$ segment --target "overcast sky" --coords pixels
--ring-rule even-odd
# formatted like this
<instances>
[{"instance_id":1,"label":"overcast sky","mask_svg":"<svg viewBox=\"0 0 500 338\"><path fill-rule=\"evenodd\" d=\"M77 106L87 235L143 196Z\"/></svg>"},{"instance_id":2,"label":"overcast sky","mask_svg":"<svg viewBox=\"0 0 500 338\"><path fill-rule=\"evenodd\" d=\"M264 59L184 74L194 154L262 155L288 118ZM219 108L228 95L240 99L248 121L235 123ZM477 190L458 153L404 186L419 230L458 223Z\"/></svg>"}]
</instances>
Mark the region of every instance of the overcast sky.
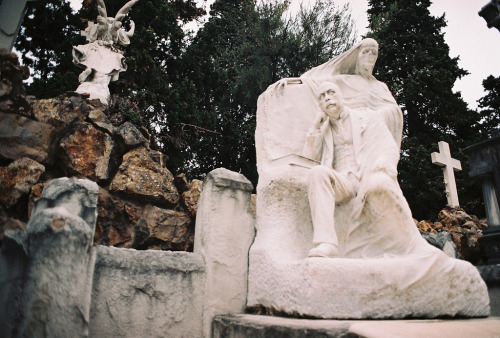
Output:
<instances>
[{"instance_id":1,"label":"overcast sky","mask_svg":"<svg viewBox=\"0 0 500 338\"><path fill-rule=\"evenodd\" d=\"M464 99L472 110L477 108L477 100L485 94L481 83L488 75L500 76L500 33L496 28L488 29L485 20L477 14L483 6L487 4L490 0L433 0L430 9L432 16L441 16L444 12L447 22L447 26L444 30L445 34L445 40L450 47L450 57L460 56L459 66L471 73L455 83L454 90L461 92ZM350 3L353 16L357 22L358 32L361 36L367 32L368 21L366 11L368 7L368 0L338 0L338 4Z\"/></svg>"},{"instance_id":2,"label":"overcast sky","mask_svg":"<svg viewBox=\"0 0 500 338\"><path fill-rule=\"evenodd\" d=\"M496 28L488 29L485 20L478 15L479 10L490 1L488 0L434 0L430 10L432 15L439 16L445 13L448 26L444 29L446 41L450 47L450 57L460 57L459 66L471 73L455 84L454 90L461 92L464 99L472 110L477 108L477 100L484 95L482 80L491 75L500 76L500 33ZM356 21L358 32L360 36L367 32L368 21L366 11L368 7L368 0L335 0L340 5L350 3L353 16ZM82 0L70 0L76 9L81 6ZM292 0L293 5L310 2L315 0ZM214 0L209 0L205 3L212 3ZM199 4L205 0L197 0Z\"/></svg>"}]
</instances>

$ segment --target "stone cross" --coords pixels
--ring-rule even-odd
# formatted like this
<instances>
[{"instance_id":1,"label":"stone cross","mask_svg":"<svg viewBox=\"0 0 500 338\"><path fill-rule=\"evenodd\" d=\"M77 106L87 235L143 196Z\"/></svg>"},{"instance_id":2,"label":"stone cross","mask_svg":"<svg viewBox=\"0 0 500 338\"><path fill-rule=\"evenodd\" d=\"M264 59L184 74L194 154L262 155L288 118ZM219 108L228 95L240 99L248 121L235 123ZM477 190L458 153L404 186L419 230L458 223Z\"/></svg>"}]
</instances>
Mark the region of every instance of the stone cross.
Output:
<instances>
[{"instance_id":1,"label":"stone cross","mask_svg":"<svg viewBox=\"0 0 500 338\"><path fill-rule=\"evenodd\" d=\"M455 179L454 171L458 171L462 170L460 161L452 158L451 155L448 143L441 141L438 143L439 147L439 153L435 152L431 153L432 163L444 167L442 168L444 175L444 180L446 188L447 201L450 206L459 206L459 202Z\"/></svg>"}]
</instances>

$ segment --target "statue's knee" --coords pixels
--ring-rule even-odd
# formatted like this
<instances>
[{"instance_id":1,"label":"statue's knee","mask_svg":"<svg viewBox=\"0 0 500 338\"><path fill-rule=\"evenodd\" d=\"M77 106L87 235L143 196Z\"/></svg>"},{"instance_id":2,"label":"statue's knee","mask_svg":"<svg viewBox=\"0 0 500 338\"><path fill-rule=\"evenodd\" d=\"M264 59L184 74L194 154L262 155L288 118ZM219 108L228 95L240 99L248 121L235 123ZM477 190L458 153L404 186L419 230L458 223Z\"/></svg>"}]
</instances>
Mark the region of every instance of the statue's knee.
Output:
<instances>
[{"instance_id":1,"label":"statue's knee","mask_svg":"<svg viewBox=\"0 0 500 338\"><path fill-rule=\"evenodd\" d=\"M311 169L309 173L308 180L309 185L314 183L317 182L328 182L332 179L330 179L331 175L331 171L332 169L322 165L319 165L312 168Z\"/></svg>"},{"instance_id":2,"label":"statue's knee","mask_svg":"<svg viewBox=\"0 0 500 338\"><path fill-rule=\"evenodd\" d=\"M394 180L388 175L384 173L377 173L371 176L366 186L366 190L365 188L366 195L376 195L383 194L393 189L394 184Z\"/></svg>"}]
</instances>

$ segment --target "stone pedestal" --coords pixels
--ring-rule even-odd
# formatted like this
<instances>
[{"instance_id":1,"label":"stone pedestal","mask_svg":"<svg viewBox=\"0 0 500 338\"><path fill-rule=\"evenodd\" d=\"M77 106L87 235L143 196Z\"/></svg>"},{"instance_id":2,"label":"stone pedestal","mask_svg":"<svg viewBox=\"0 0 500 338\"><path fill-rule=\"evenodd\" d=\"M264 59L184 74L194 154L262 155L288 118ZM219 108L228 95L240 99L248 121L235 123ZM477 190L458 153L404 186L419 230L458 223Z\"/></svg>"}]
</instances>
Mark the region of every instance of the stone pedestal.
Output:
<instances>
[{"instance_id":1,"label":"stone pedestal","mask_svg":"<svg viewBox=\"0 0 500 338\"><path fill-rule=\"evenodd\" d=\"M199 201L196 222L194 250L194 254L200 254L204 257L206 268L205 299L203 315L203 331L204 337L210 337L210 329L213 316L224 313L244 313L247 297L248 255L249 248L254 238L254 220L250 211L250 202L253 186L243 175L221 168L209 173L203 184L203 189Z\"/></svg>"},{"instance_id":2,"label":"stone pedestal","mask_svg":"<svg viewBox=\"0 0 500 338\"><path fill-rule=\"evenodd\" d=\"M299 338L334 337L359 337L382 338L390 337L411 338L476 337L496 337L500 331L500 318L491 318L467 320L404 320L364 321L296 319L279 317L248 315L222 315L215 317L212 329L214 338L229 338L250 337L254 338L277 337Z\"/></svg>"}]
</instances>

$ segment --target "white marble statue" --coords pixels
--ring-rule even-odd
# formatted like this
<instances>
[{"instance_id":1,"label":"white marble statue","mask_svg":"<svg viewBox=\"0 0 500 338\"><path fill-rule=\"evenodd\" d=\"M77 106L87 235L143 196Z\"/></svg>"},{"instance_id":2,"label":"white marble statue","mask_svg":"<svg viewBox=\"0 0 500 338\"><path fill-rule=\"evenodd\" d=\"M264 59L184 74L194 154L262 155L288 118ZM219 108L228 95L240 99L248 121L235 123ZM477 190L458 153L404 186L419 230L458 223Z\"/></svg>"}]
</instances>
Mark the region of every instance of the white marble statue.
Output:
<instances>
[{"instance_id":1,"label":"white marble statue","mask_svg":"<svg viewBox=\"0 0 500 338\"><path fill-rule=\"evenodd\" d=\"M98 99L105 104L107 104L110 96L108 85L112 81L118 80L119 74L127 69L124 56L124 48L130 44L130 37L135 33L135 25L133 21L130 22L130 29L127 31L122 28L122 21L133 5L140 0L132 0L126 3L118 12L115 17L108 17L104 1L102 0L97 0L98 10L97 23L89 22L87 28L82 33L86 38L88 43L84 45L79 45L73 48L73 64L85 69L79 76L79 80L81 84L75 91L81 93L88 93L92 99Z\"/></svg>"},{"instance_id":2,"label":"white marble statue","mask_svg":"<svg viewBox=\"0 0 500 338\"><path fill-rule=\"evenodd\" d=\"M259 97L256 134L257 165L259 173L257 193L256 237L249 254L248 307L259 306L288 313L326 318L394 318L450 316L484 316L489 314L489 301L486 287L477 270L467 262L454 259L428 244L420 235L397 180L397 166L402 136L403 118L401 111L386 85L376 79L372 73L378 53L378 43L372 39L366 39L338 57L303 74L300 78L284 79L272 85ZM311 159L307 168L306 162L286 164L282 159L294 159L290 154L302 155ZM446 285L446 293L434 290L436 285Z\"/></svg>"}]
</instances>

